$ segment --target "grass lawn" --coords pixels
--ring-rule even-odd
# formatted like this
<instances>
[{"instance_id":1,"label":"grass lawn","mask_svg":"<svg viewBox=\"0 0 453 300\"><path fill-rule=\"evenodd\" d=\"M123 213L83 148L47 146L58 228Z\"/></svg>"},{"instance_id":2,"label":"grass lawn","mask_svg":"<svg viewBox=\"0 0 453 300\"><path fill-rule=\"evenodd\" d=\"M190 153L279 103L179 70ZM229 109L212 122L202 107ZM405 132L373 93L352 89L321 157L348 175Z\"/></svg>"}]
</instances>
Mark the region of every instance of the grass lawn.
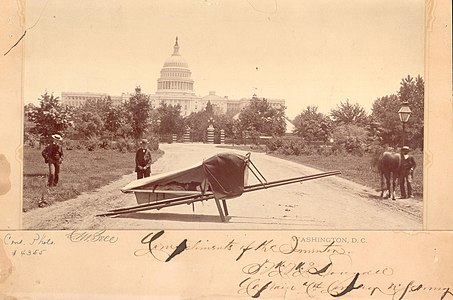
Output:
<instances>
[{"instance_id":1,"label":"grass lawn","mask_svg":"<svg viewBox=\"0 0 453 300\"><path fill-rule=\"evenodd\" d=\"M135 168L135 153L122 153L116 150L104 150L102 149L94 151L80 150L66 150L64 154L64 161L61 167L59 185L55 188L50 189L46 186L47 180L48 167L41 155L42 150L25 147L24 152L23 212L42 206L49 205L53 203L67 200L75 197L83 192L90 192L110 182L118 179L127 174L133 173ZM152 153L153 162L164 154L160 150Z\"/></svg>"},{"instance_id":2,"label":"grass lawn","mask_svg":"<svg viewBox=\"0 0 453 300\"><path fill-rule=\"evenodd\" d=\"M332 155L328 156L318 155L307 155L295 156L291 155L269 154L284 159L300 163L323 171L339 170L343 173L339 176L357 183L367 186L376 190L376 191L380 191L380 178L376 171L371 166L371 155L367 154L362 156L344 155ZM423 153L414 153L413 155L415 159L417 166L414 173L414 177L412 185L414 196L418 198L423 198ZM262 149L255 146L250 146L238 145L233 147L225 145L225 148L232 148L247 151L252 151L263 152ZM399 185L396 189L397 197L399 194Z\"/></svg>"},{"instance_id":3,"label":"grass lawn","mask_svg":"<svg viewBox=\"0 0 453 300\"><path fill-rule=\"evenodd\" d=\"M324 171L339 170L343 173L340 176L352 181L372 188L380 192L380 178L376 171L371 166L371 155L356 156L350 155L336 155L324 156L320 155L300 156L296 156L274 155L274 156L293 161ZM417 167L415 171L412 185L414 196L421 199L423 196L423 154L413 154L414 157L417 164ZM399 194L399 185L396 189L397 196Z\"/></svg>"}]
</instances>

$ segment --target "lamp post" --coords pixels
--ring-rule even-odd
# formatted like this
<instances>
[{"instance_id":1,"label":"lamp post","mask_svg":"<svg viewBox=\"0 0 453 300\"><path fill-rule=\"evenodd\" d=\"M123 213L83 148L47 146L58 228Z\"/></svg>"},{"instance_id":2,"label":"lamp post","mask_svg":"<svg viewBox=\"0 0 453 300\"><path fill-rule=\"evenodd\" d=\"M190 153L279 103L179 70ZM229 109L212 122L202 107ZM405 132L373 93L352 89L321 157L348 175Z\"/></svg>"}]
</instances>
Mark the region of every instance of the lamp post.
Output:
<instances>
[{"instance_id":1,"label":"lamp post","mask_svg":"<svg viewBox=\"0 0 453 300\"><path fill-rule=\"evenodd\" d=\"M409 116L410 118L412 112L409 106L407 101L403 101L402 105L398 112L399 117L403 127L403 140L402 147L406 146L405 145L405 141L406 135L405 125L409 119Z\"/></svg>"},{"instance_id":2,"label":"lamp post","mask_svg":"<svg viewBox=\"0 0 453 300\"><path fill-rule=\"evenodd\" d=\"M191 128L188 126L186 126L185 131L183 138L184 143L189 143L191 140Z\"/></svg>"},{"instance_id":3,"label":"lamp post","mask_svg":"<svg viewBox=\"0 0 453 300\"><path fill-rule=\"evenodd\" d=\"M214 125L214 121L213 117L211 117L208 119L208 123L209 125L207 129L207 143L210 144L214 144L214 128L213 123Z\"/></svg>"}]
</instances>

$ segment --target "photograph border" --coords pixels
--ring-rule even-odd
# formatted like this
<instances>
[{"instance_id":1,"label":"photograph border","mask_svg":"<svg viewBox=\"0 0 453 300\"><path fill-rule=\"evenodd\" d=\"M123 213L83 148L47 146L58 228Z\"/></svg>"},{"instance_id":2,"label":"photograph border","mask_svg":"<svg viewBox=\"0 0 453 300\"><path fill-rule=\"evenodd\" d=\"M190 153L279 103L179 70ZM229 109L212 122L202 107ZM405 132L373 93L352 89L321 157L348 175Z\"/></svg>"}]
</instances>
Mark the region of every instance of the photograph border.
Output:
<instances>
[{"instance_id":1,"label":"photograph border","mask_svg":"<svg viewBox=\"0 0 453 300\"><path fill-rule=\"evenodd\" d=\"M187 266L197 266L196 271L202 271L198 277L190 273L190 279L183 285L174 286L168 297L175 297L175 293L185 292L190 296L201 286L200 278L211 279L211 294L220 299L228 299L230 290L223 290L225 282L221 282L215 277L219 268L229 270L233 266L219 265L215 253L210 258L209 264L201 267L195 258L170 270L154 270L131 254L142 249L150 233L142 230L106 231L102 233L122 238L122 247L109 247L86 243L75 243L67 245L72 233L67 231L22 231L22 214L20 210L22 198L23 170L22 165L23 139L23 45L18 38L26 38L24 24L25 1L16 1L7 1L0 13L4 29L0 43L2 51L16 45L14 49L0 59L0 70L8 70L0 74L0 87L4 101L0 101L0 119L2 123L0 135L4 141L0 147L0 180L1 186L0 205L0 285L18 295L24 286L29 293L37 292L35 299L75 299L77 294L94 294L115 296L122 300L117 284L124 283L124 292L139 299L140 295L135 294L140 281L140 276L169 278L184 279L182 273L187 271ZM451 219L453 212L453 199L450 180L447 175L453 168L452 150L453 146L452 70L451 1L426 0L425 79L425 124L424 173L424 230L411 232L385 231L377 232L367 231L257 231L256 235L263 239L307 233L313 236L329 236L362 237L371 242L351 248L352 253L357 255L357 264L361 266L385 264L399 266L401 272L394 275L410 282L408 275L413 272L424 278L430 278L440 285L450 286L453 292L453 278L450 268L453 262L453 223ZM13 259L10 254L12 237L15 235L25 243L33 241L47 235L46 248L52 243L56 248L50 251L47 257L20 259ZM102 266L103 282L94 282L86 286L75 287L71 278L77 278L81 283L83 278L92 278L87 271L88 266ZM219 236L218 231L193 231L173 230L166 232L176 236L175 240L179 241L187 235L194 240L199 233L205 238ZM226 236L223 241L232 236L250 236L253 232L233 230L221 232ZM70 269L69 276L56 283L54 271ZM43 278L35 279L29 270L35 270ZM137 279L136 282L126 284L123 278ZM111 284L113 289L108 293L106 284ZM191 283L195 284L192 291L186 286ZM217 262L216 267L209 265L213 261ZM419 262L424 262L423 268L419 268ZM112 274L118 275L120 279L114 279ZM424 295L412 299L425 299ZM71 257L69 263L65 254ZM64 265L59 263L66 258ZM400 245L409 245L402 249ZM159 292L164 288L159 286Z\"/></svg>"}]
</instances>

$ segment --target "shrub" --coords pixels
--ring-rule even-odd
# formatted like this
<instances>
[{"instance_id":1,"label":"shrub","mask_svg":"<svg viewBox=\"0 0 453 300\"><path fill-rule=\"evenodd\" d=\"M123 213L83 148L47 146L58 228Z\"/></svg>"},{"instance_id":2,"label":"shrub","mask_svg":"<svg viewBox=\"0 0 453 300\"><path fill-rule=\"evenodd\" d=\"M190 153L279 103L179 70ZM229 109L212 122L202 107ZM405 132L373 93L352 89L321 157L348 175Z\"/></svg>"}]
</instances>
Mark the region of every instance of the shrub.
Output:
<instances>
[{"instance_id":1,"label":"shrub","mask_svg":"<svg viewBox=\"0 0 453 300\"><path fill-rule=\"evenodd\" d=\"M24 134L24 144L25 146L29 146L31 148L35 148L40 146L40 139L39 135L25 132L27 133Z\"/></svg>"},{"instance_id":2,"label":"shrub","mask_svg":"<svg viewBox=\"0 0 453 300\"><path fill-rule=\"evenodd\" d=\"M343 150L348 153L361 156L365 152L368 133L366 129L362 127L355 125L342 125L335 128L333 132L334 142L336 149Z\"/></svg>"},{"instance_id":3,"label":"shrub","mask_svg":"<svg viewBox=\"0 0 453 300\"><path fill-rule=\"evenodd\" d=\"M298 140L292 139L288 139L290 140L283 140L283 144L281 148L277 150L277 154L279 151L281 154L288 155L294 155L298 156L299 155L306 154L307 152L306 146L303 140L297 139Z\"/></svg>"},{"instance_id":4,"label":"shrub","mask_svg":"<svg viewBox=\"0 0 453 300\"><path fill-rule=\"evenodd\" d=\"M99 138L95 137L91 137L87 140L86 144L86 148L88 151L92 151L96 150L99 147L100 143L100 142Z\"/></svg>"},{"instance_id":5,"label":"shrub","mask_svg":"<svg viewBox=\"0 0 453 300\"><path fill-rule=\"evenodd\" d=\"M147 138L148 142L148 147L151 151L155 151L159 149L159 139L157 137L153 136Z\"/></svg>"},{"instance_id":6,"label":"shrub","mask_svg":"<svg viewBox=\"0 0 453 300\"><path fill-rule=\"evenodd\" d=\"M76 142L72 140L68 139L66 139L63 141L63 145L66 150L74 150L72 149L76 148Z\"/></svg>"},{"instance_id":7,"label":"shrub","mask_svg":"<svg viewBox=\"0 0 453 300\"><path fill-rule=\"evenodd\" d=\"M119 138L117 142L117 148L120 152L124 153L127 152L127 140L124 138Z\"/></svg>"},{"instance_id":8,"label":"shrub","mask_svg":"<svg viewBox=\"0 0 453 300\"><path fill-rule=\"evenodd\" d=\"M104 138L100 141L100 148L104 149L105 150L111 149L112 147L112 141L110 139Z\"/></svg>"},{"instance_id":9,"label":"shrub","mask_svg":"<svg viewBox=\"0 0 453 300\"><path fill-rule=\"evenodd\" d=\"M275 138L267 141L266 145L269 152L274 152L278 150L279 148L283 147L283 140L279 138Z\"/></svg>"},{"instance_id":10,"label":"shrub","mask_svg":"<svg viewBox=\"0 0 453 300\"><path fill-rule=\"evenodd\" d=\"M289 155L294 155L298 156L303 155L323 155L325 156L332 155L335 151L334 147L330 146L326 146L324 143L312 142L307 142L300 138L294 137L290 137L288 138L276 138L269 140L266 144L269 153L274 152L278 154Z\"/></svg>"},{"instance_id":11,"label":"shrub","mask_svg":"<svg viewBox=\"0 0 453 300\"><path fill-rule=\"evenodd\" d=\"M344 147L345 149L348 153L360 156L362 156L364 152L364 144L356 137L348 137L344 143Z\"/></svg>"},{"instance_id":12,"label":"shrub","mask_svg":"<svg viewBox=\"0 0 453 300\"><path fill-rule=\"evenodd\" d=\"M333 146L321 146L316 149L316 153L319 155L326 156L326 157L334 154Z\"/></svg>"},{"instance_id":13,"label":"shrub","mask_svg":"<svg viewBox=\"0 0 453 300\"><path fill-rule=\"evenodd\" d=\"M127 151L130 152L134 152L136 151L138 147L137 148L137 143L136 143L132 140L128 140L127 143L126 148L127 146Z\"/></svg>"}]
</instances>

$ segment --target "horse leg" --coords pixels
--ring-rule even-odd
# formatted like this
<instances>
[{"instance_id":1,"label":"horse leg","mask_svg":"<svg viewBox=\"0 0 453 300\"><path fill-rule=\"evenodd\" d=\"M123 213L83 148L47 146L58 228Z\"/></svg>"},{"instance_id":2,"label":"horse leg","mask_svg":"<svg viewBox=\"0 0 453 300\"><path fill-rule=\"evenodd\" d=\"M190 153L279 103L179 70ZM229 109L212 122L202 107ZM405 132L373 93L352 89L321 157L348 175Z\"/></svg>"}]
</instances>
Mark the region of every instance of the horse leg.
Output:
<instances>
[{"instance_id":1,"label":"horse leg","mask_svg":"<svg viewBox=\"0 0 453 300\"><path fill-rule=\"evenodd\" d=\"M384 194L384 176L383 172L380 173L381 187L381 198L383 198Z\"/></svg>"},{"instance_id":2,"label":"horse leg","mask_svg":"<svg viewBox=\"0 0 453 300\"><path fill-rule=\"evenodd\" d=\"M395 193L396 185L396 181L398 177L396 174L393 174L392 183L392 200L396 200Z\"/></svg>"},{"instance_id":3,"label":"horse leg","mask_svg":"<svg viewBox=\"0 0 453 300\"><path fill-rule=\"evenodd\" d=\"M387 198L390 198L391 194L390 179L390 173L386 173L385 176L387 188L388 193Z\"/></svg>"}]
</instances>

